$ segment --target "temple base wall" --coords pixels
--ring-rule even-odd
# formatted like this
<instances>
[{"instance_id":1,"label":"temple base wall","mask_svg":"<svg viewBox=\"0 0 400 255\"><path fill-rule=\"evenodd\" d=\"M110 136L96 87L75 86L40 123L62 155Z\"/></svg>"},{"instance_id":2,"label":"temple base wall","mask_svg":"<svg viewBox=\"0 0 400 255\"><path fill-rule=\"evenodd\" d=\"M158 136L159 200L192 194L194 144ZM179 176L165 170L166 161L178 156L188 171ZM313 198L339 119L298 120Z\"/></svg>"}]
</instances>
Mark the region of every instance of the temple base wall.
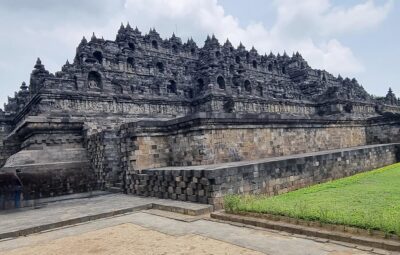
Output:
<instances>
[{"instance_id":1,"label":"temple base wall","mask_svg":"<svg viewBox=\"0 0 400 255\"><path fill-rule=\"evenodd\" d=\"M367 141L368 144L387 143L400 143L400 120L396 122L383 123L373 124L371 125L366 129Z\"/></svg>"},{"instance_id":2,"label":"temple base wall","mask_svg":"<svg viewBox=\"0 0 400 255\"><path fill-rule=\"evenodd\" d=\"M7 199L11 199L17 189L21 189L24 199L36 199L99 189L119 189L130 194L168 198L221 205L223 196L227 194L245 194L262 193L273 195L321 182L346 176L397 162L400 157L399 146L393 144L362 147L371 144L399 143L399 121L395 118L388 119L359 120L344 118L286 114L245 114L223 113L199 113L190 116L168 120L140 120L112 128L108 127L93 134L95 123L66 118L52 119L40 118L30 118L20 125L14 135L7 138L4 144L9 148L18 147L19 151L8 157L7 163L0 171L0 186L11 191ZM206 173L212 169L217 175L211 177ZM18 183L10 179L19 177ZM3 147L0 151L0 155L6 152Z\"/></svg>"},{"instance_id":3,"label":"temple base wall","mask_svg":"<svg viewBox=\"0 0 400 255\"><path fill-rule=\"evenodd\" d=\"M395 163L400 160L398 152L400 148L400 144L388 144L384 145L374 145L351 148L272 158L256 161L243 162L206 166L178 167L169 167L144 170L139 174L133 175L133 181L127 184L128 193L163 198L212 204L217 208L221 208L223 204L223 196L230 194L264 194L269 196L276 195L308 186L356 174Z\"/></svg>"},{"instance_id":4,"label":"temple base wall","mask_svg":"<svg viewBox=\"0 0 400 255\"><path fill-rule=\"evenodd\" d=\"M13 154L18 151L19 147L20 144L18 142L9 140L10 141L6 141L6 139L10 131L11 127L11 123L8 121L0 117L0 168L4 165L8 157L9 157Z\"/></svg>"},{"instance_id":5,"label":"temple base wall","mask_svg":"<svg viewBox=\"0 0 400 255\"><path fill-rule=\"evenodd\" d=\"M141 122L125 125L121 127L122 146L125 150L125 157L121 160L128 166L128 170L140 170L157 167L202 165L258 159L302 153L359 146L367 144L365 125L356 121L332 121L325 119L301 119L292 117L291 119L273 118L273 116L224 114L214 115L199 115L194 117L162 122Z\"/></svg>"}]
</instances>

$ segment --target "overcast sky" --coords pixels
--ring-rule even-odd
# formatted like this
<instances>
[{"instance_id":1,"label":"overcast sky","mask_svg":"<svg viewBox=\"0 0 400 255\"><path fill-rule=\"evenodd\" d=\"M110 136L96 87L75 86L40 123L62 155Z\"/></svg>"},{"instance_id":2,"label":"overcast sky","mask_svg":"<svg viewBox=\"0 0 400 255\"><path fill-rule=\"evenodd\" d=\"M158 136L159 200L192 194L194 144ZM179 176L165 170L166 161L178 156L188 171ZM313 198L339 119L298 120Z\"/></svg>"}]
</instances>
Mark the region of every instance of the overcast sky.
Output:
<instances>
[{"instance_id":1,"label":"overcast sky","mask_svg":"<svg viewBox=\"0 0 400 255\"><path fill-rule=\"evenodd\" d=\"M400 96L400 66L398 62L400 58L400 2L391 0L245 0L107 0L0 0L0 105L2 106L8 96L13 95L23 81L29 82L29 76L37 57L41 58L46 68L53 73L59 70L68 58L72 62L77 46L83 36L90 38L93 31L98 37L113 40L122 21L138 27L145 34L151 27L155 27L162 37L169 37L174 32L184 40L192 36L198 44L202 46L207 34L214 34L222 43L228 38L237 46L241 41L249 50L253 44L259 53L270 52L278 53L299 51L313 68L324 69L336 75L355 77L370 93L381 96L385 95L389 86Z\"/></svg>"}]
</instances>

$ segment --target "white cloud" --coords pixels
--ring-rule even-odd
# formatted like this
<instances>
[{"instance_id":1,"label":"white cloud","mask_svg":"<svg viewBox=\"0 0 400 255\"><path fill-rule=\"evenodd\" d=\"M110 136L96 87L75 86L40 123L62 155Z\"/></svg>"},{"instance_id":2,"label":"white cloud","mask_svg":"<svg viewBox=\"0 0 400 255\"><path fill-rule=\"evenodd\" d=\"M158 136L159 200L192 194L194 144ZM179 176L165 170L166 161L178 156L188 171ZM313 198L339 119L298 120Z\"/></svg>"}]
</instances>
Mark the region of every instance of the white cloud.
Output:
<instances>
[{"instance_id":1,"label":"white cloud","mask_svg":"<svg viewBox=\"0 0 400 255\"><path fill-rule=\"evenodd\" d=\"M365 2L352 7L348 9L334 9L323 18L322 26L328 28L325 32L327 34L332 34L355 31L358 31L374 27L381 23L387 16L389 12L393 6L393 0L387 1L384 5L380 6L376 6L374 1L369 0Z\"/></svg>"},{"instance_id":2,"label":"white cloud","mask_svg":"<svg viewBox=\"0 0 400 255\"><path fill-rule=\"evenodd\" d=\"M277 33L285 33L295 37L305 37L314 35L330 36L368 29L381 23L389 13L393 6L393 0L387 0L384 5L377 6L373 0L366 0L365 2L352 6L348 8L333 6L329 0L304 0L300 1L290 0L276 0L275 4L278 11L278 16L277 21L273 29Z\"/></svg>"}]
</instances>

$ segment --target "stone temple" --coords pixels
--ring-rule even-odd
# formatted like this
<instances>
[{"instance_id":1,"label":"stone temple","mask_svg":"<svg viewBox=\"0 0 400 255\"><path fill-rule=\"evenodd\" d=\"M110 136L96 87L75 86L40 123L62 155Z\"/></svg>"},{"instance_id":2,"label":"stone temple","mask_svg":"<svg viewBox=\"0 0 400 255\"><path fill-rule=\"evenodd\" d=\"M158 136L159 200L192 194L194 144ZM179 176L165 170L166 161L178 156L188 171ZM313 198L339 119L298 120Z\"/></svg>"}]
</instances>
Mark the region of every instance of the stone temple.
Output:
<instances>
[{"instance_id":1,"label":"stone temple","mask_svg":"<svg viewBox=\"0 0 400 255\"><path fill-rule=\"evenodd\" d=\"M184 43L174 35L168 39L162 39L154 28L146 35L128 25L119 28L115 41L105 40L94 35L88 42L84 37L77 48L73 63L67 62L55 75L49 72L38 57L28 84L23 82L20 88L0 112L0 208L10 207L16 198L25 204L38 199L97 190L113 190L135 195L148 196L220 205L224 194L240 193L245 194L253 193L278 194L312 184L346 176L399 161L400 102L390 89L386 97L378 98L368 94L356 79L336 77L326 71L312 69L299 53L278 55L261 55L253 48L247 51L242 44L235 48L228 40L222 44L213 36L207 38L203 47L198 47L192 39Z\"/></svg>"}]
</instances>

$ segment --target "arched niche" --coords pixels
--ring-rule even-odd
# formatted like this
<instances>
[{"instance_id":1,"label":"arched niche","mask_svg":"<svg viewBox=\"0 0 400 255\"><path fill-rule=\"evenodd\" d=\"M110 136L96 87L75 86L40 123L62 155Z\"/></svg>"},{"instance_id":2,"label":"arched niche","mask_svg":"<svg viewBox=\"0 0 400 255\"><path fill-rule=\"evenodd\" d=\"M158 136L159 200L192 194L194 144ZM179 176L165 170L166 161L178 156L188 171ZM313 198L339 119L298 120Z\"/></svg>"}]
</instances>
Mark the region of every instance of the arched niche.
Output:
<instances>
[{"instance_id":1,"label":"arched niche","mask_svg":"<svg viewBox=\"0 0 400 255\"><path fill-rule=\"evenodd\" d=\"M251 93L252 89L251 86L251 82L249 80L245 80L244 84L244 88L246 92Z\"/></svg>"},{"instance_id":2,"label":"arched niche","mask_svg":"<svg viewBox=\"0 0 400 255\"><path fill-rule=\"evenodd\" d=\"M156 49L158 49L158 42L155 40L154 39L151 43L153 48Z\"/></svg>"},{"instance_id":3,"label":"arched niche","mask_svg":"<svg viewBox=\"0 0 400 255\"><path fill-rule=\"evenodd\" d=\"M179 54L179 49L177 45L175 43L173 46L172 44L172 49L173 53L177 54L178 52Z\"/></svg>"},{"instance_id":4,"label":"arched niche","mask_svg":"<svg viewBox=\"0 0 400 255\"><path fill-rule=\"evenodd\" d=\"M100 51L96 51L93 53L93 57L95 58L98 63L102 64L103 62L103 55Z\"/></svg>"},{"instance_id":5,"label":"arched niche","mask_svg":"<svg viewBox=\"0 0 400 255\"><path fill-rule=\"evenodd\" d=\"M257 94L258 96L263 97L264 95L263 87L262 84L258 84L257 89L256 87Z\"/></svg>"},{"instance_id":6,"label":"arched niche","mask_svg":"<svg viewBox=\"0 0 400 255\"><path fill-rule=\"evenodd\" d=\"M167 86L167 92L170 94L177 94L177 89L176 82L174 80L170 80L168 85Z\"/></svg>"},{"instance_id":7,"label":"arched niche","mask_svg":"<svg viewBox=\"0 0 400 255\"><path fill-rule=\"evenodd\" d=\"M232 74L234 74L235 68L234 70L234 65L230 65L229 68L229 72Z\"/></svg>"},{"instance_id":8,"label":"arched niche","mask_svg":"<svg viewBox=\"0 0 400 255\"><path fill-rule=\"evenodd\" d=\"M272 72L273 70L273 66L270 62L270 64L268 64L268 71Z\"/></svg>"},{"instance_id":9,"label":"arched niche","mask_svg":"<svg viewBox=\"0 0 400 255\"><path fill-rule=\"evenodd\" d=\"M257 69L258 65L257 61L255 60L253 60L252 63L253 68Z\"/></svg>"},{"instance_id":10,"label":"arched niche","mask_svg":"<svg viewBox=\"0 0 400 255\"><path fill-rule=\"evenodd\" d=\"M133 42L129 42L128 44L129 50L130 48L133 52L135 49L135 44Z\"/></svg>"},{"instance_id":11,"label":"arched niche","mask_svg":"<svg viewBox=\"0 0 400 255\"><path fill-rule=\"evenodd\" d=\"M88 74L88 87L91 88L102 88L102 79L100 73L99 73L95 71L90 71Z\"/></svg>"},{"instance_id":12,"label":"arched niche","mask_svg":"<svg viewBox=\"0 0 400 255\"><path fill-rule=\"evenodd\" d=\"M236 56L235 61L238 65L241 61L241 60L240 56Z\"/></svg>"},{"instance_id":13,"label":"arched niche","mask_svg":"<svg viewBox=\"0 0 400 255\"><path fill-rule=\"evenodd\" d=\"M165 72L164 71L164 64L161 62L157 62L156 64L157 70L161 73Z\"/></svg>"},{"instance_id":14,"label":"arched niche","mask_svg":"<svg viewBox=\"0 0 400 255\"><path fill-rule=\"evenodd\" d=\"M201 78L200 77L197 81L197 89L200 93L201 92L204 90L205 86L204 80Z\"/></svg>"},{"instance_id":15,"label":"arched niche","mask_svg":"<svg viewBox=\"0 0 400 255\"><path fill-rule=\"evenodd\" d=\"M135 67L135 61L133 57L128 57L127 59L127 63L128 67L133 68Z\"/></svg>"},{"instance_id":16,"label":"arched niche","mask_svg":"<svg viewBox=\"0 0 400 255\"><path fill-rule=\"evenodd\" d=\"M222 76L218 76L217 79L218 88L221 89L225 89L225 81L223 77Z\"/></svg>"},{"instance_id":17,"label":"arched niche","mask_svg":"<svg viewBox=\"0 0 400 255\"><path fill-rule=\"evenodd\" d=\"M74 83L74 89L77 90L79 89L78 80L77 76L75 76L73 77Z\"/></svg>"}]
</instances>

